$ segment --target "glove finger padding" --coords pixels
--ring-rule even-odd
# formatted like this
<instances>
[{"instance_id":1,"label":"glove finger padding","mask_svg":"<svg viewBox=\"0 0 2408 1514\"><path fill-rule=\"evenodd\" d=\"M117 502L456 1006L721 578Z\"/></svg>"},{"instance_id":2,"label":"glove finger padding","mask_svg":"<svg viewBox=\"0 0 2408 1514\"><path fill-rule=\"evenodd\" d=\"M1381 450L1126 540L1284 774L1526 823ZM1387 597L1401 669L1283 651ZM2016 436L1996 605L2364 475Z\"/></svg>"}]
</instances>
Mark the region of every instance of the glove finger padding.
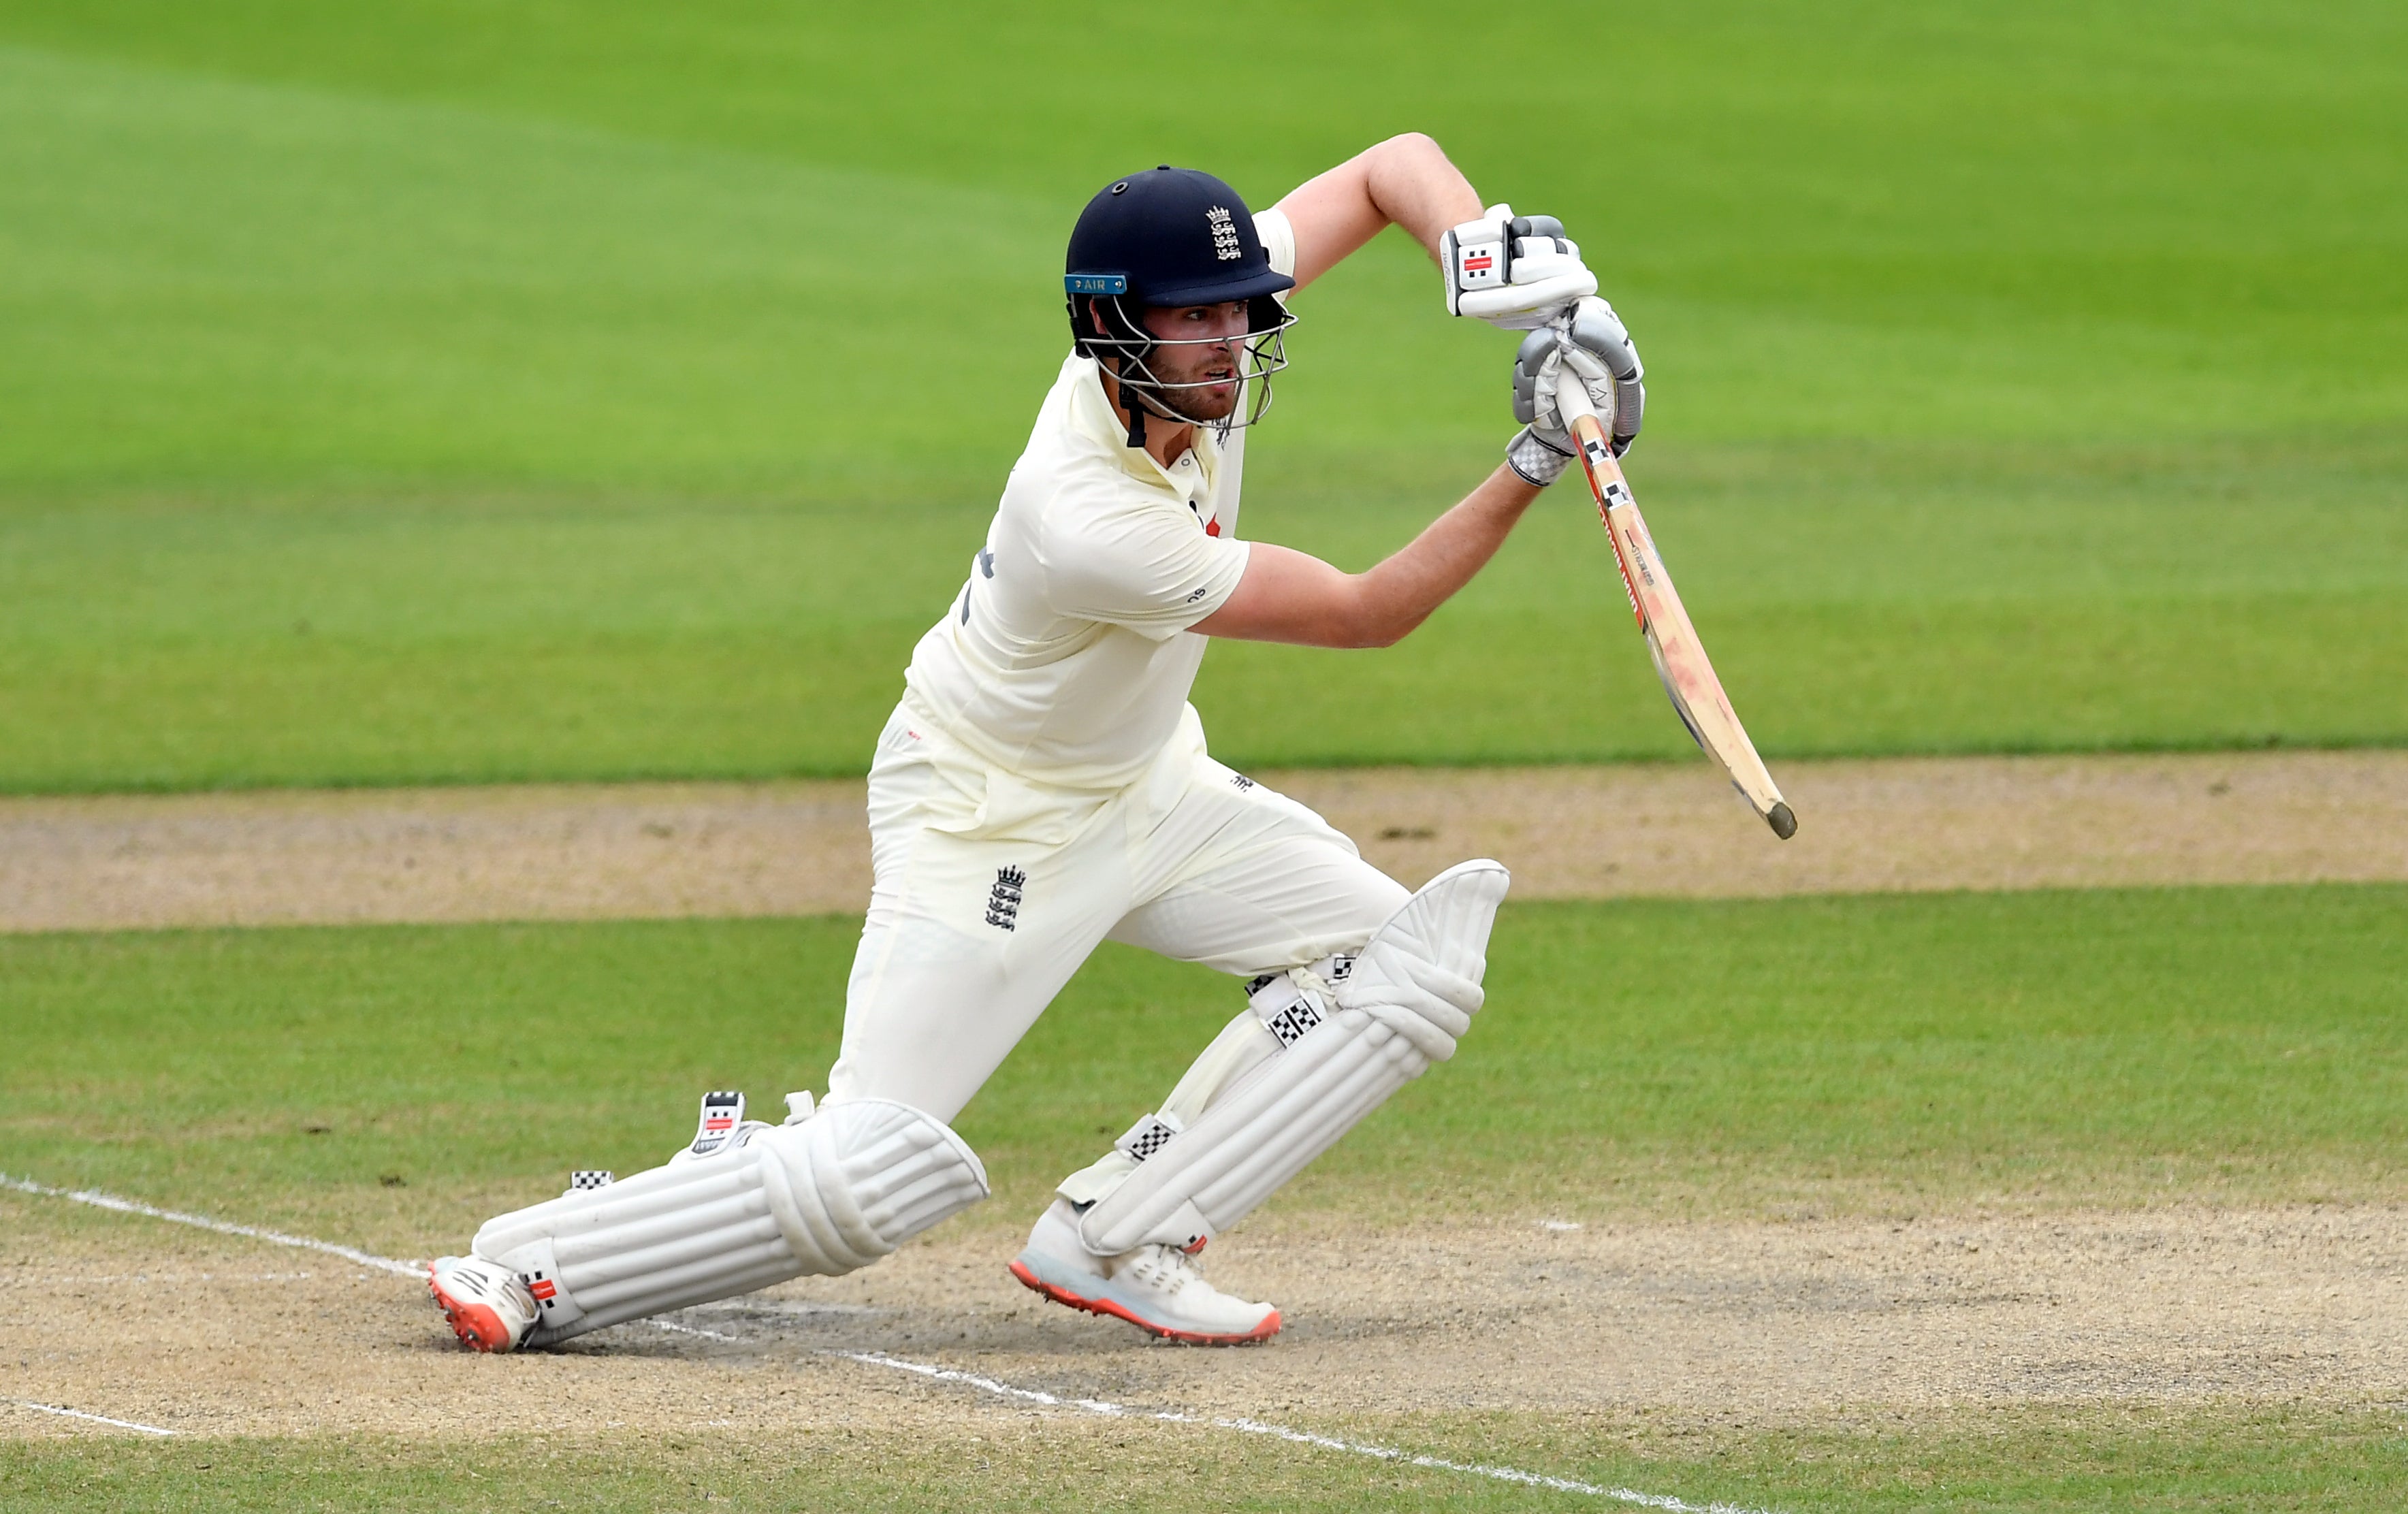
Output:
<instances>
[{"instance_id":1,"label":"glove finger padding","mask_svg":"<svg viewBox=\"0 0 2408 1514\"><path fill-rule=\"evenodd\" d=\"M1532 424L1551 430L1549 435L1566 436L1565 447L1570 450L1569 429L1556 403L1557 393L1567 384L1579 383L1600 423L1610 431L1614 429L1620 393L1610 372L1597 356L1558 338L1557 346L1543 362L1534 382L1534 408L1541 419Z\"/></svg>"},{"instance_id":2,"label":"glove finger padding","mask_svg":"<svg viewBox=\"0 0 2408 1514\"><path fill-rule=\"evenodd\" d=\"M1550 350L1540 364L1533 380L1533 425L1542 431L1549 438L1565 437L1569 447L1569 426L1561 416L1556 401L1557 391L1562 381L1562 359L1559 350Z\"/></svg>"},{"instance_id":3,"label":"glove finger padding","mask_svg":"<svg viewBox=\"0 0 2408 1514\"><path fill-rule=\"evenodd\" d=\"M1527 282L1517 282L1499 289L1463 293L1458 300L1458 314L1480 318L1505 330L1545 327L1561 307L1595 291L1597 283L1596 276L1580 264L1576 250L1567 257L1549 259L1548 263L1561 270Z\"/></svg>"},{"instance_id":4,"label":"glove finger padding","mask_svg":"<svg viewBox=\"0 0 2408 1514\"><path fill-rule=\"evenodd\" d=\"M1572 310L1566 336L1565 351L1591 354L1611 379L1612 404L1598 402L1598 384L1590 382L1592 398L1601 417L1608 417L1612 452L1618 457L1627 452L1642 426L1644 403L1643 364L1623 321L1607 301L1593 296L1581 299Z\"/></svg>"},{"instance_id":5,"label":"glove finger padding","mask_svg":"<svg viewBox=\"0 0 2408 1514\"><path fill-rule=\"evenodd\" d=\"M1641 428L1645 397L1642 363L1618 315L1607 302L1591 297L1580 301L1550 325L1530 333L1517 348L1513 375L1514 417L1548 446L1569 453L1572 449L1555 400L1568 365L1587 392L1591 406L1609 433L1614 456L1625 454Z\"/></svg>"},{"instance_id":6,"label":"glove finger padding","mask_svg":"<svg viewBox=\"0 0 2408 1514\"><path fill-rule=\"evenodd\" d=\"M1542 328L1527 334L1517 349L1512 375L1514 418L1520 424L1537 424L1540 413L1535 400L1539 373L1555 352L1556 335L1551 328ZM1549 419L1553 420L1551 404Z\"/></svg>"},{"instance_id":7,"label":"glove finger padding","mask_svg":"<svg viewBox=\"0 0 2408 1514\"><path fill-rule=\"evenodd\" d=\"M1558 335L1553 327L1534 331L1518 346L1513 375L1513 414L1525 428L1510 441L1506 455L1508 465L1526 482L1542 489L1555 483L1568 468L1575 449L1557 414L1554 396L1560 363L1556 349Z\"/></svg>"},{"instance_id":8,"label":"glove finger padding","mask_svg":"<svg viewBox=\"0 0 2408 1514\"><path fill-rule=\"evenodd\" d=\"M1612 450L1617 458L1627 452L1641 427L1645 396L1643 383L1634 379L1627 382L1617 382L1613 424L1612 430Z\"/></svg>"},{"instance_id":9,"label":"glove finger padding","mask_svg":"<svg viewBox=\"0 0 2408 1514\"><path fill-rule=\"evenodd\" d=\"M1560 221L1549 216L1516 217L1508 204L1489 207L1481 219L1450 228L1441 235L1439 259L1445 286L1445 303L1450 315L1478 317L1504 329L1526 330L1548 326L1561 308L1596 291L1598 281L1582 260L1578 245L1564 235Z\"/></svg>"},{"instance_id":10,"label":"glove finger padding","mask_svg":"<svg viewBox=\"0 0 2408 1514\"><path fill-rule=\"evenodd\" d=\"M1572 345L1597 355L1615 379L1636 379L1643 377L1639 356L1622 321L1608 301L1592 296L1580 300L1573 309L1569 334Z\"/></svg>"}]
</instances>

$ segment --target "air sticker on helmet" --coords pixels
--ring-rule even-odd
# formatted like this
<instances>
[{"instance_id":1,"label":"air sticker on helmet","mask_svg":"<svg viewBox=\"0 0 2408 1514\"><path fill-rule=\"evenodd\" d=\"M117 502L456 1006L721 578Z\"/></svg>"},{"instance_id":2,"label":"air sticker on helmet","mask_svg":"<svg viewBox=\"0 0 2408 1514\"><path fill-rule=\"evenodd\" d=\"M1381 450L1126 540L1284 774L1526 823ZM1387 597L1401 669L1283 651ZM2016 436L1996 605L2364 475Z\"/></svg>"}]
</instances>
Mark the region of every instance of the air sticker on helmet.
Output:
<instances>
[{"instance_id":1,"label":"air sticker on helmet","mask_svg":"<svg viewBox=\"0 0 2408 1514\"><path fill-rule=\"evenodd\" d=\"M1119 295L1127 293L1128 281L1125 274L1070 273L1065 276L1066 293L1069 294L1090 294Z\"/></svg>"}]
</instances>

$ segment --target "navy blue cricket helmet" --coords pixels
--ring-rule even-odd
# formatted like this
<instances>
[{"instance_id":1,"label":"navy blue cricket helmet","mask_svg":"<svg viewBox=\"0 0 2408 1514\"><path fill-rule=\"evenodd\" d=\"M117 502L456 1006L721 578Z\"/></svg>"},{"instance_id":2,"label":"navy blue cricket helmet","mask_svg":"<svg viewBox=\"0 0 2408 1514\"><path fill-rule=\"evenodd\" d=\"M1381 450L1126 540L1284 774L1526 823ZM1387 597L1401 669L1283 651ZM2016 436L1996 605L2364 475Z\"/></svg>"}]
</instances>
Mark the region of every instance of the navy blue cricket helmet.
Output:
<instances>
[{"instance_id":1,"label":"navy blue cricket helmet","mask_svg":"<svg viewBox=\"0 0 2408 1514\"><path fill-rule=\"evenodd\" d=\"M1272 269L1244 200L1228 185L1210 173L1165 164L1116 180L1095 195L1080 216L1067 250L1065 288L1076 350L1106 363L1130 398L1130 446L1141 445L1144 408L1176 421L1199 421L1181 409L1174 396L1179 390L1204 386L1166 382L1147 361L1160 349L1190 343L1156 336L1143 325L1141 309L1247 301L1250 320L1239 378L1253 386L1254 398L1245 414L1202 420L1222 432L1255 421L1269 408L1269 375L1286 364L1281 335L1295 320L1275 296L1296 287L1294 279Z\"/></svg>"}]
</instances>

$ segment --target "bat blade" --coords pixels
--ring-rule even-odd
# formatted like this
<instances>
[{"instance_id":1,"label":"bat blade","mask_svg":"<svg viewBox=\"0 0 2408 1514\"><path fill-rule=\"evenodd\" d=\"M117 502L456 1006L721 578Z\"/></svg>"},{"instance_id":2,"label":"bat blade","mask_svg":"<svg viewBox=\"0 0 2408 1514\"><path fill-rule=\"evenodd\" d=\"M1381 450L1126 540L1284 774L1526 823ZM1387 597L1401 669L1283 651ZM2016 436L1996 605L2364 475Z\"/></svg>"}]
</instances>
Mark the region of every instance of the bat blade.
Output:
<instances>
[{"instance_id":1,"label":"bat blade","mask_svg":"<svg viewBox=\"0 0 2408 1514\"><path fill-rule=\"evenodd\" d=\"M1625 583L1638 601L1644 636L1656 669L1671 705L1697 744L1723 768L1739 793L1782 840L1795 835L1796 820L1733 708L1648 532L1643 517L1626 488L1604 513L1606 528L1614 537L1618 557L1629 564Z\"/></svg>"},{"instance_id":2,"label":"bat blade","mask_svg":"<svg viewBox=\"0 0 2408 1514\"><path fill-rule=\"evenodd\" d=\"M1721 767L1740 795L1783 841L1796 834L1796 818L1753 745L1723 689L1651 536L1598 421L1574 381L1558 403L1571 422L1572 436L1612 545L1627 595L1660 680L1674 709L1698 747Z\"/></svg>"}]
</instances>

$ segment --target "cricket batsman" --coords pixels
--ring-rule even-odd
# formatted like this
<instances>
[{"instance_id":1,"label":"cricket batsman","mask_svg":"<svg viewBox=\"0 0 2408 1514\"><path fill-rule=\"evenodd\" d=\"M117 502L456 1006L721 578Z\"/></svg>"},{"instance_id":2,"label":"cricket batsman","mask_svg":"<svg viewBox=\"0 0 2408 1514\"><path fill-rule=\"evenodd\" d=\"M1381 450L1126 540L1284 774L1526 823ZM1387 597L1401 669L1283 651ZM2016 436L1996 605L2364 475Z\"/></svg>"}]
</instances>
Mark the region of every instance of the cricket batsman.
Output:
<instances>
[{"instance_id":1,"label":"cricket batsman","mask_svg":"<svg viewBox=\"0 0 2408 1514\"><path fill-rule=\"evenodd\" d=\"M1188 693L1211 637L1352 649L1394 645L1476 575L1574 451L1553 399L1557 384L1580 381L1620 451L1638 433L1644 395L1638 355L1558 221L1483 203L1432 139L1412 134L1378 144L1256 214L1220 179L1167 164L1116 179L1093 197L1070 234L1065 282L1072 342L960 591L914 650L902 699L878 740L867 788L875 877L826 1097L789 1094L783 1123L746 1121L740 1094L707 1095L695 1141L662 1166L622 1180L580 1171L564 1195L487 1221L467 1254L431 1264L430 1290L462 1341L487 1352L552 1345L591 1330L811 1276L852 1273L988 1195L986 1173L952 1122L1098 943L1109 938L1225 971L1244 983L1245 1005L1156 1107L1090 1164L1064 1178L1010 1270L1044 1297L1191 1344L1258 1342L1281 1328L1277 1309L1216 1290L1197 1256L1408 1081L1452 1055L1482 1004L1486 941L1509 879L1495 861L1464 862L1411 893L1313 812L1213 761ZM1440 264L1446 310L1527 334L1515 359L1515 434L1501 465L1398 551L1359 575L1239 533L1245 430L1268 411L1293 295L1392 223L1406 229ZM1313 721L1310 706L1268 718Z\"/></svg>"}]
</instances>

